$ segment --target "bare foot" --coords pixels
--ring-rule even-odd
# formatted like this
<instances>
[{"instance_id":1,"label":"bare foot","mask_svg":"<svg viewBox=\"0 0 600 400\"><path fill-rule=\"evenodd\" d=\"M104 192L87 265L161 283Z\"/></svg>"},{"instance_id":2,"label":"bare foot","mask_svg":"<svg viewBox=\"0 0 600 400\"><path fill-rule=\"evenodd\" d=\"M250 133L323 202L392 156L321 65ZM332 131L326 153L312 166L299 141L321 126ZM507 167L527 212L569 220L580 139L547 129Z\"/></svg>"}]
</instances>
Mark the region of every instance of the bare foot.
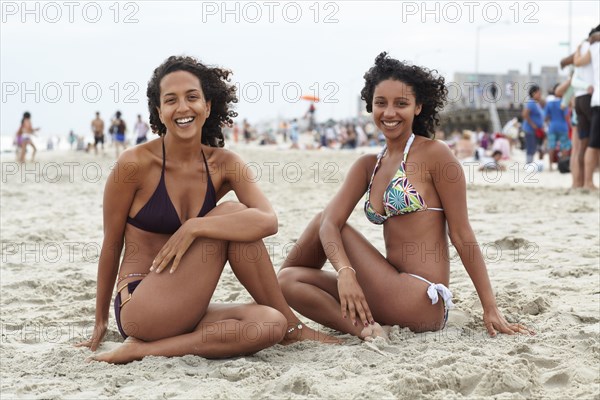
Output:
<instances>
[{"instance_id":1,"label":"bare foot","mask_svg":"<svg viewBox=\"0 0 600 400\"><path fill-rule=\"evenodd\" d=\"M140 349L144 342L138 339L129 336L122 345L113 350L101 353L95 354L87 358L86 361L101 361L116 364L124 364L136 360L141 360L144 356Z\"/></svg>"},{"instance_id":2,"label":"bare foot","mask_svg":"<svg viewBox=\"0 0 600 400\"><path fill-rule=\"evenodd\" d=\"M370 341L377 337L382 337L387 340L389 336L389 332L391 331L391 326L382 326L376 322L372 325L369 325L362 330L360 336L364 341Z\"/></svg>"},{"instance_id":3,"label":"bare foot","mask_svg":"<svg viewBox=\"0 0 600 400\"><path fill-rule=\"evenodd\" d=\"M302 328L298 328L296 324L291 332L287 332L280 344L286 345L300 341L309 340L321 342L327 344L339 344L343 342L339 339L316 330L312 329L305 325L301 324Z\"/></svg>"}]
</instances>

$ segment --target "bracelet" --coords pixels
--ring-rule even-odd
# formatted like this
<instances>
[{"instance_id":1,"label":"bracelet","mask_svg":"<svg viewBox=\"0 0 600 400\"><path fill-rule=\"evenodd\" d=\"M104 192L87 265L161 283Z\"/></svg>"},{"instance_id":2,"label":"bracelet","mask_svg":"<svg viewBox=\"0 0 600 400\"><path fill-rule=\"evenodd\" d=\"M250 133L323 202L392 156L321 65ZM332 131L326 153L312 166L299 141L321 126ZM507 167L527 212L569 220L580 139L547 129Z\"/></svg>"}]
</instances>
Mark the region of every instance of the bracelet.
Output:
<instances>
[{"instance_id":1,"label":"bracelet","mask_svg":"<svg viewBox=\"0 0 600 400\"><path fill-rule=\"evenodd\" d=\"M345 269L349 269L352 270L356 275L356 272L352 267L348 266L343 266L345 267L341 267L337 272L337 274L338 280L340 275L339 275L341 271Z\"/></svg>"}]
</instances>

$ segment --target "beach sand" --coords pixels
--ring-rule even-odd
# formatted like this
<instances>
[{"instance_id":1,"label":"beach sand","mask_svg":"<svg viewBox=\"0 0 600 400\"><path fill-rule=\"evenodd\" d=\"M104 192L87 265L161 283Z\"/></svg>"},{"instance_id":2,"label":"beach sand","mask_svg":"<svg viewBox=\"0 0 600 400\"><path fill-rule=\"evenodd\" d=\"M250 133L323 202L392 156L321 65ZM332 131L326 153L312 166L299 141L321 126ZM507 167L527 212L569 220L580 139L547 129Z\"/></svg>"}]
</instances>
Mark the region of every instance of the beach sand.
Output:
<instances>
[{"instance_id":1,"label":"beach sand","mask_svg":"<svg viewBox=\"0 0 600 400\"><path fill-rule=\"evenodd\" d=\"M269 348L252 356L216 361L193 356L174 358L150 357L121 366L85 362L89 349L72 347L91 333L94 319L97 260L102 239L102 192L113 158L73 152L40 153L38 163L21 167L13 162L12 154L2 156L1 212L2 250L0 315L2 332L0 397L59 399L110 398L128 399L305 398L368 399L397 398L600 399L600 355L599 194L568 191L571 176L548 172L534 173L515 166L499 175L472 170L468 177L468 201L470 220L484 253L498 304L509 320L524 323L537 331L537 336L486 336L479 299L457 255L452 251L450 287L455 299L446 330L418 335L394 326L389 343L380 338L370 343L338 333L347 342L341 346L307 342ZM311 217L323 208L345 178L349 167L362 151L296 151L239 146L235 149L260 176L260 184L279 216L279 232L266 240L276 269ZM213 299L217 302L245 302L251 299L227 265ZM367 223L359 205L350 219L378 249L383 250L382 228ZM111 310L109 332L100 350L112 349L122 342ZM333 334L331 330L305 320L311 326Z\"/></svg>"}]
</instances>

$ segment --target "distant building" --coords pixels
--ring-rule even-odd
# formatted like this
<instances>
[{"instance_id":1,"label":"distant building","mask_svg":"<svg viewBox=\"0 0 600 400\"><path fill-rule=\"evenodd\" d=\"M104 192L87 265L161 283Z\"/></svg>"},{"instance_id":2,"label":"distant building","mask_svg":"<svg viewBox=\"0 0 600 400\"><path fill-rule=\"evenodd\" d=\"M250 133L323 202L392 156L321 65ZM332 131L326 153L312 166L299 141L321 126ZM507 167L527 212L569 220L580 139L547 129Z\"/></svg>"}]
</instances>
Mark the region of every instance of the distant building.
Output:
<instances>
[{"instance_id":1,"label":"distant building","mask_svg":"<svg viewBox=\"0 0 600 400\"><path fill-rule=\"evenodd\" d=\"M555 84L561 82L563 78L559 77L559 67L543 66L539 75L531 75L531 65L527 74L522 74L517 70L510 70L505 74L495 74L455 73L453 81L447 84L449 92L446 110L488 108L489 103L495 103L497 108L519 108L527 97L528 89L533 83L540 86L542 93L546 94Z\"/></svg>"}]
</instances>

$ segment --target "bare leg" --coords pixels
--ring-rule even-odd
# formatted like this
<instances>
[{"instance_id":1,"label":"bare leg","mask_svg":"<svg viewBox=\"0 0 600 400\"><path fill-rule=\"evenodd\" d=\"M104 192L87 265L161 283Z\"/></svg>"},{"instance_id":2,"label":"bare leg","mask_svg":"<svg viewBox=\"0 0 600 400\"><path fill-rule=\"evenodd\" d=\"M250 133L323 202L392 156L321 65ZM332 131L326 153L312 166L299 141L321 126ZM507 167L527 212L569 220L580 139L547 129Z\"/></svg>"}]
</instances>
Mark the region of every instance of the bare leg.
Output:
<instances>
[{"instance_id":1,"label":"bare leg","mask_svg":"<svg viewBox=\"0 0 600 400\"><path fill-rule=\"evenodd\" d=\"M576 127L573 127L572 134L572 146L571 153L570 168L572 176L572 188L578 188L583 186L583 177L582 170L579 163L580 149L581 144Z\"/></svg>"},{"instance_id":2,"label":"bare leg","mask_svg":"<svg viewBox=\"0 0 600 400\"><path fill-rule=\"evenodd\" d=\"M19 160L20 163L24 163L25 161L26 152L27 142L28 141L24 140L23 141L20 147Z\"/></svg>"},{"instance_id":3,"label":"bare leg","mask_svg":"<svg viewBox=\"0 0 600 400\"><path fill-rule=\"evenodd\" d=\"M593 180L593 176L594 172L598 165L600 153L600 149L593 148L588 146L585 153L585 157L584 162L585 162L584 177L584 187L588 189L598 189L594 184Z\"/></svg>"},{"instance_id":4,"label":"bare leg","mask_svg":"<svg viewBox=\"0 0 600 400\"><path fill-rule=\"evenodd\" d=\"M102 361L113 363L125 363L143 358L149 355L171 357L187 355L196 355L207 358L221 358L251 354L278 343L284 337L286 321L282 314L271 308L258 305L222 305L210 305L204 317L192 332L151 342L145 342L131 337L126 340L124 344L111 351L97 354L89 358L93 360Z\"/></svg>"},{"instance_id":5,"label":"bare leg","mask_svg":"<svg viewBox=\"0 0 600 400\"><path fill-rule=\"evenodd\" d=\"M29 143L33 149L33 151L31 161L34 162L34 159L37 151L36 147L33 143L33 142L30 141Z\"/></svg>"},{"instance_id":6,"label":"bare leg","mask_svg":"<svg viewBox=\"0 0 600 400\"><path fill-rule=\"evenodd\" d=\"M262 240L250 243L246 242L231 242L229 246L228 259L234 274L258 304L267 305L276 309L285 316L289 328L296 327L290 334L286 335L283 344L294 342L300 340L315 340L328 343L339 343L338 339L304 326L300 329L296 329L300 321L290 308L282 292L267 250ZM231 202L221 204L221 212L234 212L247 208L243 204Z\"/></svg>"},{"instance_id":7,"label":"bare leg","mask_svg":"<svg viewBox=\"0 0 600 400\"><path fill-rule=\"evenodd\" d=\"M585 176L585 162L584 164L585 156L585 152L588 146L589 141L589 137L584 139L580 139L579 154L578 153L579 170L581 174L582 184L583 187Z\"/></svg>"},{"instance_id":8,"label":"bare leg","mask_svg":"<svg viewBox=\"0 0 600 400\"><path fill-rule=\"evenodd\" d=\"M408 275L397 271L363 236L346 223L342 231L342 238L346 252L351 262L375 320L381 324L406 326L415 331L437 330L441 327L444 310L441 304L432 305L426 294L427 284ZM300 313L322 324L337 330L365 338L364 327L342 317L335 273L321 270L326 258L318 234L320 213L311 222L298 241L295 250L290 253L278 274L283 293L289 304Z\"/></svg>"},{"instance_id":9,"label":"bare leg","mask_svg":"<svg viewBox=\"0 0 600 400\"><path fill-rule=\"evenodd\" d=\"M545 139L540 141L541 143L538 144L538 154L539 160L543 160L544 156L545 153L544 148L546 141Z\"/></svg>"}]
</instances>

